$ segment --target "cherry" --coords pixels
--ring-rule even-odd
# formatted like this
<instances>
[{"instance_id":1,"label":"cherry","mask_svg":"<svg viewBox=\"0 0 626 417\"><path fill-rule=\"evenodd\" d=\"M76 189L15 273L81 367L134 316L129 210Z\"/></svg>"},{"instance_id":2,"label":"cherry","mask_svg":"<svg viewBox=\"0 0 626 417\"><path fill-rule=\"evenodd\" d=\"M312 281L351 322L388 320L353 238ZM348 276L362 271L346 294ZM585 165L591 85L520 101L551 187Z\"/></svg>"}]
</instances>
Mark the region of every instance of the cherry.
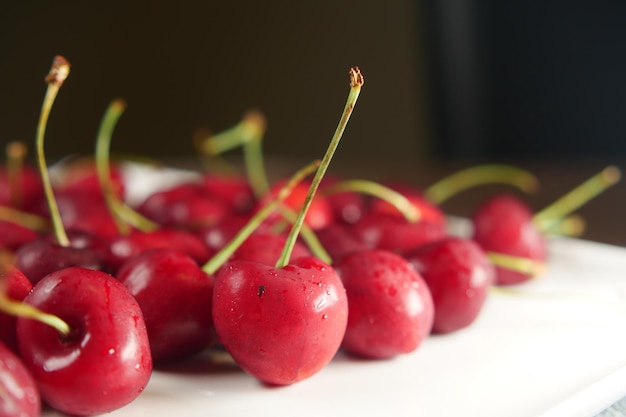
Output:
<instances>
[{"instance_id":1,"label":"cherry","mask_svg":"<svg viewBox=\"0 0 626 417\"><path fill-rule=\"evenodd\" d=\"M213 338L211 304L213 288L213 279L199 268L197 262L183 252L170 249L151 249L131 258L122 266L117 274L118 280L124 284L136 299L143 311L148 333L154 363L180 359L196 353L208 347Z\"/></svg>"},{"instance_id":2,"label":"cherry","mask_svg":"<svg viewBox=\"0 0 626 417\"><path fill-rule=\"evenodd\" d=\"M17 209L29 211L35 202L39 199L43 192L43 188L39 173L36 168L29 165L24 165L24 160L26 153L26 146L19 142L11 142L6 146L7 156L7 161L6 165L0 167L0 205L12 207Z\"/></svg>"},{"instance_id":3,"label":"cherry","mask_svg":"<svg viewBox=\"0 0 626 417\"><path fill-rule=\"evenodd\" d=\"M27 294L29 293L33 286L26 276L21 271L14 267L3 267L0 271L0 299L7 299L17 301L22 301ZM16 324L17 320L15 315L4 313L0 310L0 342L17 353Z\"/></svg>"},{"instance_id":4,"label":"cherry","mask_svg":"<svg viewBox=\"0 0 626 417\"><path fill-rule=\"evenodd\" d=\"M228 205L232 211L241 214L248 214L252 209L256 199L252 187L246 178L238 174L216 173L210 173L202 176L201 181L202 185L209 195L214 196Z\"/></svg>"},{"instance_id":5,"label":"cherry","mask_svg":"<svg viewBox=\"0 0 626 417\"><path fill-rule=\"evenodd\" d=\"M364 241L360 240L353 234L348 225L341 223L333 223L326 227L317 231L316 234L321 244L328 252L330 257L334 260L338 260L350 253L363 250L369 249L369 248Z\"/></svg>"},{"instance_id":6,"label":"cherry","mask_svg":"<svg viewBox=\"0 0 626 417\"><path fill-rule=\"evenodd\" d=\"M347 294L349 310L347 327L341 348L354 354L371 358L388 358L415 351L431 332L434 315L433 301L428 287L422 278L403 257L386 250L373 249L354 252L345 256L333 264L343 283Z\"/></svg>"},{"instance_id":7,"label":"cherry","mask_svg":"<svg viewBox=\"0 0 626 417\"><path fill-rule=\"evenodd\" d=\"M336 354L344 334L347 320L348 306L344 288L333 267L313 257L299 259L282 268L256 262L242 260L230 262L223 267L216 277L213 301L213 315L215 328L220 342L224 345L240 367L262 381L271 384L284 385L294 383L311 376L324 367Z\"/></svg>"},{"instance_id":8,"label":"cherry","mask_svg":"<svg viewBox=\"0 0 626 417\"><path fill-rule=\"evenodd\" d=\"M326 199L332 208L335 223L339 222L347 224L352 224L357 222L369 209L366 199L363 195L355 191L344 191L331 193L326 195ZM340 178L326 176L320 185L322 195L325 189L341 182Z\"/></svg>"},{"instance_id":9,"label":"cherry","mask_svg":"<svg viewBox=\"0 0 626 417\"><path fill-rule=\"evenodd\" d=\"M365 244L369 248L375 248L389 250L400 254L409 251L429 242L437 240L447 236L447 231L444 225L425 221L410 222L403 218L395 214L385 214L372 212L365 216L358 222L351 226L351 230L355 237Z\"/></svg>"},{"instance_id":10,"label":"cherry","mask_svg":"<svg viewBox=\"0 0 626 417\"><path fill-rule=\"evenodd\" d=\"M231 260L246 260L253 261L270 265L275 265L279 258L283 249L287 242L287 235L265 232L257 232L248 237L233 254ZM311 251L302 243L296 241L291 256L294 259L307 256L312 256Z\"/></svg>"},{"instance_id":11,"label":"cherry","mask_svg":"<svg viewBox=\"0 0 626 417\"><path fill-rule=\"evenodd\" d=\"M39 234L37 232L29 228L13 222L9 221L0 220L0 249L3 249L11 251L15 251L23 245L39 238Z\"/></svg>"},{"instance_id":12,"label":"cherry","mask_svg":"<svg viewBox=\"0 0 626 417\"><path fill-rule=\"evenodd\" d=\"M17 354L0 342L0 393L0 415L8 417L12 416L27 417L39 417L41 409L41 400L39 392L35 382Z\"/></svg>"},{"instance_id":13,"label":"cherry","mask_svg":"<svg viewBox=\"0 0 626 417\"><path fill-rule=\"evenodd\" d=\"M146 198L137 208L138 212L162 226L191 229L218 224L230 214L231 208L223 201L208 193L207 189L202 184L186 183L173 188L156 192Z\"/></svg>"},{"instance_id":14,"label":"cherry","mask_svg":"<svg viewBox=\"0 0 626 417\"><path fill-rule=\"evenodd\" d=\"M218 339L240 367L263 382L278 385L291 384L310 377L322 369L335 356L345 333L348 311L347 299L343 285L335 270L327 263L315 257L299 258L290 263L290 256L306 215L346 126L364 81L357 67L350 70L351 88L342 116L328 148L312 180L307 194L290 231L283 252L274 266L251 261L235 260L224 265L216 276L213 297L213 320Z\"/></svg>"},{"instance_id":15,"label":"cherry","mask_svg":"<svg viewBox=\"0 0 626 417\"><path fill-rule=\"evenodd\" d=\"M92 158L69 159L55 168L55 179L53 183L56 195L71 194L93 194L101 199L104 204L103 192L98 175L96 164ZM111 164L110 169L110 175L112 188L113 192L121 198L123 198L125 191L124 177L120 166L116 164Z\"/></svg>"},{"instance_id":16,"label":"cherry","mask_svg":"<svg viewBox=\"0 0 626 417\"><path fill-rule=\"evenodd\" d=\"M94 235L79 230L66 232L70 243L66 246L58 245L51 236L44 236L20 246L15 252L15 266L23 272L34 285L36 283L49 273L71 266L79 266L92 269L103 269L109 257L108 247L106 242Z\"/></svg>"},{"instance_id":17,"label":"cherry","mask_svg":"<svg viewBox=\"0 0 626 417\"><path fill-rule=\"evenodd\" d=\"M489 289L495 281L495 273L494 268L487 256L477 243L469 239L454 237L447 238L427 244L413 251L405 256L423 278L431 292L434 304L434 314L433 333L450 333L466 327L473 323L481 311L486 299Z\"/></svg>"},{"instance_id":18,"label":"cherry","mask_svg":"<svg viewBox=\"0 0 626 417\"><path fill-rule=\"evenodd\" d=\"M477 209L472 218L473 228L473 239L486 251L494 252L498 254L513 256L522 259L528 259L539 264L545 262L547 255L547 249L545 237L533 222L532 210L515 196L505 194L495 196L486 201ZM534 271L524 271L500 266L496 266L496 285L513 285L527 281L534 275Z\"/></svg>"},{"instance_id":19,"label":"cherry","mask_svg":"<svg viewBox=\"0 0 626 417\"><path fill-rule=\"evenodd\" d=\"M64 334L49 325L21 316L17 321L18 346L22 359L36 381L44 401L59 411L73 415L91 415L110 412L131 402L141 393L147 384L152 370L152 362L147 334L142 312L137 302L124 285L106 273L79 267L73 267L53 272L37 283L32 290L24 299L24 303L58 317L69 325L69 332Z\"/></svg>"}]
</instances>

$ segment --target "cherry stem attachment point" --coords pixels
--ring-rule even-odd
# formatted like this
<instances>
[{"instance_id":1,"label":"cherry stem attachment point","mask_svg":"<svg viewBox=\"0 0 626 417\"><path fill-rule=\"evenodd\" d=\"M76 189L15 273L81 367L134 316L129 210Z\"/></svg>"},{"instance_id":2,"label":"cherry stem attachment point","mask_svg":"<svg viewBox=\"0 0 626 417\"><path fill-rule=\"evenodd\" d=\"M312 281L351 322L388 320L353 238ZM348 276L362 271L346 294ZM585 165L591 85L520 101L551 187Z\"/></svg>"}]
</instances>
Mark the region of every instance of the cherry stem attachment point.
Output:
<instances>
[{"instance_id":1,"label":"cherry stem attachment point","mask_svg":"<svg viewBox=\"0 0 626 417\"><path fill-rule=\"evenodd\" d=\"M471 167L461 170L446 177L434 183L424 191L425 198L431 202L436 204L440 204L462 191L479 185L490 184L500 184L511 185L527 193L535 192L539 186L539 180L531 173L518 167L502 164L485 164Z\"/></svg>"},{"instance_id":2,"label":"cherry stem attachment point","mask_svg":"<svg viewBox=\"0 0 626 417\"><path fill-rule=\"evenodd\" d=\"M48 171L44 153L44 140L47 123L51 109L60 88L69 74L70 66L69 62L62 56L56 56L53 61L52 67L45 79L47 86L46 94L43 101L40 115L37 127L36 140L37 161L45 195L49 208L51 221L53 226L54 235L58 244L64 247L70 246L70 242L62 223L61 216L54 195Z\"/></svg>"},{"instance_id":3,"label":"cherry stem attachment point","mask_svg":"<svg viewBox=\"0 0 626 417\"><path fill-rule=\"evenodd\" d=\"M248 222L240 229L236 236L211 258L202 268L204 272L210 275L214 274L242 244L260 225L272 212L278 208L285 198L287 198L295 186L305 178L317 170L321 162L317 160L297 171L279 191L275 198L266 204L250 218Z\"/></svg>"},{"instance_id":4,"label":"cherry stem attachment point","mask_svg":"<svg viewBox=\"0 0 626 417\"><path fill-rule=\"evenodd\" d=\"M374 181L354 179L338 182L331 185L327 186L320 190L320 194L325 196L340 192L353 191L373 196L381 199L393 205L404 217L409 222L417 222L421 217L421 212L410 200L400 193L388 187Z\"/></svg>"},{"instance_id":5,"label":"cherry stem attachment point","mask_svg":"<svg viewBox=\"0 0 626 417\"><path fill-rule=\"evenodd\" d=\"M621 177L621 172L617 166L608 166L598 173L582 183L534 215L533 221L540 230L549 230L552 223L557 222L562 218L571 213L619 181Z\"/></svg>"},{"instance_id":6,"label":"cherry stem attachment point","mask_svg":"<svg viewBox=\"0 0 626 417\"><path fill-rule=\"evenodd\" d=\"M358 67L352 67L349 72L350 82L350 89L348 97L346 101L342 115L322 161L313 178L303 204L287 238L285 246L276 264L276 268L282 268L288 264L294 247L303 224L305 216L312 202L316 192L328 168L356 104L358 98L364 81L364 79Z\"/></svg>"}]
</instances>

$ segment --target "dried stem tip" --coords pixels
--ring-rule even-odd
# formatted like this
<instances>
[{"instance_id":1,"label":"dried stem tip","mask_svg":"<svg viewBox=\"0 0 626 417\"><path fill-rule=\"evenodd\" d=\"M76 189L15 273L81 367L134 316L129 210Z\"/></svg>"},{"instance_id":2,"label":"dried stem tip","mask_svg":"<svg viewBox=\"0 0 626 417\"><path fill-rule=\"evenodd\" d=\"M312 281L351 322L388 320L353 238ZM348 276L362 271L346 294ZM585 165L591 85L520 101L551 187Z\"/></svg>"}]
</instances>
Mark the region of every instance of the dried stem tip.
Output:
<instances>
[{"instance_id":1,"label":"dried stem tip","mask_svg":"<svg viewBox=\"0 0 626 417\"><path fill-rule=\"evenodd\" d=\"M50 70L48 74L45 78L45 82L48 84L53 84L60 87L68 76L70 71L70 64L62 55L57 55L54 59Z\"/></svg>"},{"instance_id":2,"label":"dried stem tip","mask_svg":"<svg viewBox=\"0 0 626 417\"><path fill-rule=\"evenodd\" d=\"M350 86L353 87L361 87L364 83L364 78L359 68L357 67L352 67L349 72L350 80Z\"/></svg>"}]
</instances>

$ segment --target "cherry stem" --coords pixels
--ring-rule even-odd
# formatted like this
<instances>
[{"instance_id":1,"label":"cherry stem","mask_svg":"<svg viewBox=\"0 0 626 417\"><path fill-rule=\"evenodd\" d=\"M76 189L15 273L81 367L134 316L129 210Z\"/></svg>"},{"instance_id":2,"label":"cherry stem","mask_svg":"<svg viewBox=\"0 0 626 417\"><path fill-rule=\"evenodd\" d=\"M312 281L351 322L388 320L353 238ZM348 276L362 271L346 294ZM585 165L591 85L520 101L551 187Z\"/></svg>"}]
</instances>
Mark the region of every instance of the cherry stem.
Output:
<instances>
[{"instance_id":1,"label":"cherry stem","mask_svg":"<svg viewBox=\"0 0 626 417\"><path fill-rule=\"evenodd\" d=\"M430 201L436 204L440 204L462 191L480 185L497 183L514 186L527 193L535 192L539 185L539 180L531 173L518 167L502 164L485 164L471 167L461 170L446 177L434 183L424 191L424 196Z\"/></svg>"},{"instance_id":2,"label":"cherry stem","mask_svg":"<svg viewBox=\"0 0 626 417\"><path fill-rule=\"evenodd\" d=\"M42 217L10 207L4 206L0 206L0 220L8 221L35 231L45 232L49 230L50 226L48 220Z\"/></svg>"},{"instance_id":3,"label":"cherry stem","mask_svg":"<svg viewBox=\"0 0 626 417\"><path fill-rule=\"evenodd\" d=\"M551 226L551 224L571 213L619 181L621 177L621 173L618 167L614 166L608 166L601 171L567 193L534 215L533 221L540 230L548 230Z\"/></svg>"},{"instance_id":4,"label":"cherry stem","mask_svg":"<svg viewBox=\"0 0 626 417\"><path fill-rule=\"evenodd\" d=\"M272 212L278 208L285 198L287 198L295 186L305 178L313 173L320 165L321 161L317 160L297 171L278 192L275 198L266 204L252 216L246 224L240 229L235 237L230 241L219 251L202 267L203 271L210 275L214 274L242 244L260 225Z\"/></svg>"},{"instance_id":5,"label":"cherry stem","mask_svg":"<svg viewBox=\"0 0 626 417\"><path fill-rule=\"evenodd\" d=\"M96 140L95 159L97 173L99 182L102 189L106 203L113 216L116 226L121 234L127 234L131 231L129 226L133 226L142 231L149 231L158 229L158 225L140 214L123 202L114 191L111 180L110 165L110 146L113 132L118 121L125 110L127 105L124 99L116 99L110 103L102 119Z\"/></svg>"},{"instance_id":6,"label":"cherry stem","mask_svg":"<svg viewBox=\"0 0 626 417\"><path fill-rule=\"evenodd\" d=\"M586 225L583 217L575 214L573 214L566 217L551 223L549 227L542 232L551 235L566 236L573 237L577 237L581 236L584 232Z\"/></svg>"},{"instance_id":7,"label":"cherry stem","mask_svg":"<svg viewBox=\"0 0 626 417\"><path fill-rule=\"evenodd\" d=\"M8 144L6 148L7 162L7 178L9 189L9 201L11 206L16 207L21 207L23 202L22 181L22 173L24 166L24 161L27 151L26 145L21 142L15 141Z\"/></svg>"},{"instance_id":8,"label":"cherry stem","mask_svg":"<svg viewBox=\"0 0 626 417\"><path fill-rule=\"evenodd\" d=\"M303 204L295 221L287 237L286 243L276 264L276 268L282 268L288 264L294 247L303 224L305 216L312 202L316 192L330 164L332 158L337 148L359 96L364 79L358 67L352 67L349 72L350 78L350 89L341 118L321 163L312 180Z\"/></svg>"},{"instance_id":9,"label":"cherry stem","mask_svg":"<svg viewBox=\"0 0 626 417\"><path fill-rule=\"evenodd\" d=\"M486 252L487 258L496 266L515 271L535 277L544 273L545 269L545 263L540 261L534 260L530 258L516 256L493 252Z\"/></svg>"},{"instance_id":10,"label":"cherry stem","mask_svg":"<svg viewBox=\"0 0 626 417\"><path fill-rule=\"evenodd\" d=\"M54 315L42 311L33 306L20 301L14 300L7 296L7 286L6 273L10 270L12 263L12 258L7 251L0 251L0 310L12 316L30 318L49 325L54 328L63 335L69 335L71 331L70 326L60 318Z\"/></svg>"},{"instance_id":11,"label":"cherry stem","mask_svg":"<svg viewBox=\"0 0 626 417\"><path fill-rule=\"evenodd\" d=\"M266 128L266 120L262 113L256 110L250 110L244 114L242 119L237 125L218 134L196 142L198 148L201 153L212 156L220 155L237 147L243 146L245 164L247 177L253 191L257 197L265 196L269 190L269 182L267 179L261 147L262 141Z\"/></svg>"},{"instance_id":12,"label":"cherry stem","mask_svg":"<svg viewBox=\"0 0 626 417\"><path fill-rule=\"evenodd\" d=\"M333 260L321 243L313 230L304 223L303 223L300 231L300 235L313 255L322 261L330 264ZM290 224L294 223L298 215L295 211L284 205L277 208L281 216L286 219Z\"/></svg>"},{"instance_id":13,"label":"cherry stem","mask_svg":"<svg viewBox=\"0 0 626 417\"><path fill-rule=\"evenodd\" d=\"M65 247L69 246L70 242L62 223L61 216L54 195L50 179L44 154L44 140L47 123L51 109L60 88L69 74L70 68L69 62L63 57L57 55L54 59L51 69L45 79L47 84L47 88L43 103L37 128L36 142L37 158L38 166L47 203L49 207L51 221L55 238L59 245Z\"/></svg>"},{"instance_id":14,"label":"cherry stem","mask_svg":"<svg viewBox=\"0 0 626 417\"><path fill-rule=\"evenodd\" d=\"M345 180L326 187L320 191L322 195L328 195L341 192L352 191L370 195L381 199L391 204L404 216L406 220L413 223L418 221L421 216L421 212L410 200L400 193L388 187L376 182L367 180Z\"/></svg>"}]
</instances>

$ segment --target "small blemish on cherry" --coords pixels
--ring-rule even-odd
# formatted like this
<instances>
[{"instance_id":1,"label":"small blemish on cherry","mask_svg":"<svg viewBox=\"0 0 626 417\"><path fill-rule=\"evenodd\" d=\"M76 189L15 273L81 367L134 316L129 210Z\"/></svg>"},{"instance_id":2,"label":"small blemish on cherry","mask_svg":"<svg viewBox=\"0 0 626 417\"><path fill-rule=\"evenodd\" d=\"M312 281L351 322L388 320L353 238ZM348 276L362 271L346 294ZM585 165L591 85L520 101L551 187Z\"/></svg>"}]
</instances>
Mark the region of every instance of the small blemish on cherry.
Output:
<instances>
[{"instance_id":1,"label":"small blemish on cherry","mask_svg":"<svg viewBox=\"0 0 626 417\"><path fill-rule=\"evenodd\" d=\"M258 291L257 293L258 297L262 297L264 295L265 291L265 286L261 285L258 287Z\"/></svg>"}]
</instances>

